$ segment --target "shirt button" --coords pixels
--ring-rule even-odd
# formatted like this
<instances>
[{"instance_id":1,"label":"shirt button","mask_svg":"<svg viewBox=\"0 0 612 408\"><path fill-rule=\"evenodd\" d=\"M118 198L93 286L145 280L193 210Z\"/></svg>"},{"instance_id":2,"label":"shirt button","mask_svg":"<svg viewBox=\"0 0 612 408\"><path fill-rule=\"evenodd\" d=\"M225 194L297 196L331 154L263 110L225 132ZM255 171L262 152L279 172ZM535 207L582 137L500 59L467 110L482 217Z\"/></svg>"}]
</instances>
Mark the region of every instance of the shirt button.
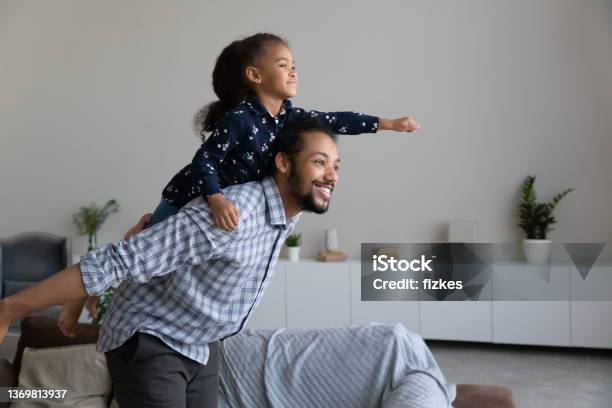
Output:
<instances>
[{"instance_id":1,"label":"shirt button","mask_svg":"<svg viewBox=\"0 0 612 408\"><path fill-rule=\"evenodd\" d=\"M276 124L278 124L278 119L276 118L274 119Z\"/></svg>"}]
</instances>

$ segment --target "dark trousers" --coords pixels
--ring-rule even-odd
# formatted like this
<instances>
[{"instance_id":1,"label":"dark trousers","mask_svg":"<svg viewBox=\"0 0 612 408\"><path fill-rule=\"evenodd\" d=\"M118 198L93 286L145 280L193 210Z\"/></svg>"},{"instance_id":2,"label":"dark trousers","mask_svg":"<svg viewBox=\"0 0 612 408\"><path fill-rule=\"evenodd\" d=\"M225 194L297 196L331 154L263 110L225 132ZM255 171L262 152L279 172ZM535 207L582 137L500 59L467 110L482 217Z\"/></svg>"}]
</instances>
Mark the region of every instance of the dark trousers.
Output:
<instances>
[{"instance_id":1,"label":"dark trousers","mask_svg":"<svg viewBox=\"0 0 612 408\"><path fill-rule=\"evenodd\" d=\"M217 408L218 393L219 342L209 343L210 353L208 363L203 365L180 354L169 347L155 336L137 332L121 346L105 353L113 385L113 393L121 408Z\"/></svg>"}]
</instances>

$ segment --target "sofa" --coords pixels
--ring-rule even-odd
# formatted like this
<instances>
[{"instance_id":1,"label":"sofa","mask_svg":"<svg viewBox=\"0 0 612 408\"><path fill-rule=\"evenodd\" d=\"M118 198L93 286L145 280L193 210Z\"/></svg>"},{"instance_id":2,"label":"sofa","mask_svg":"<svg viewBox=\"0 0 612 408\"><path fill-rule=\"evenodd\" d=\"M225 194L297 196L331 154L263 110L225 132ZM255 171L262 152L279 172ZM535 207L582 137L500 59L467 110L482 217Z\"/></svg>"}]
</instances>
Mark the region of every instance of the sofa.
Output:
<instances>
[{"instance_id":1,"label":"sofa","mask_svg":"<svg viewBox=\"0 0 612 408\"><path fill-rule=\"evenodd\" d=\"M90 345L92 351L98 336L98 326L93 324L78 324L76 336L71 338L63 336L57 327L57 320L44 316L30 316L21 321L21 337L19 338L16 355L12 363L4 359L0 360L0 387L12 387L17 386L25 349L47 349L58 347L68 350L79 345ZM220 406L227 407L249 407L244 402L244 398L234 398L227 393L241 393L240 388L233 388L227 385L243 382L239 371L232 371L232 366L246 358L239 355L241 348L252 356L260 353L253 353L253 345L266 340L265 346L270 347L268 340L276 336L274 340L286 345L299 338L289 331L255 331L251 330L226 339L221 343L226 343L222 349L222 362L220 370ZM481 385L459 384L456 388L456 397L452 403L452 407L459 408L508 408L515 407L512 396L512 392L507 388L499 385ZM262 377L254 383L259 383L264 389L273 388L265 382L267 377ZM300 371L308 373L308 366L300 363ZM299 343L290 344L289 348L299 348ZM224 350L229 350L233 359L228 358L230 353L224 356ZM9 403L0 403L0 408L9 406ZM282 392L291 392L290 388L285 388ZM411 405L395 405L389 404L388 406L413 406ZM315 333L315 337L321 337L319 333ZM287 381L288 385L295 381ZM300 340L305 337L300 335Z\"/></svg>"}]
</instances>

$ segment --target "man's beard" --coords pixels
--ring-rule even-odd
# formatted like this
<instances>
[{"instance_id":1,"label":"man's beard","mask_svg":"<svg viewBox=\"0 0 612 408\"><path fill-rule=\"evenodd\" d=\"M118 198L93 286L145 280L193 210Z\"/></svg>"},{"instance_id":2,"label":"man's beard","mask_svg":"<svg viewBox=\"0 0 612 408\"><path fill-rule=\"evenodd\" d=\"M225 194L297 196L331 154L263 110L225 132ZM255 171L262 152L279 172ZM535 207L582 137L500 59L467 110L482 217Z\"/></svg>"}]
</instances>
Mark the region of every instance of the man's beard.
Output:
<instances>
[{"instance_id":1,"label":"man's beard","mask_svg":"<svg viewBox=\"0 0 612 408\"><path fill-rule=\"evenodd\" d=\"M301 175L296 171L294 171L297 163L292 163L288 179L289 188L292 195L304 211L309 211L318 214L324 214L328 209L329 205L329 201L325 202L322 204L317 204L315 197L315 193L313 188L310 189L310 192L305 194L301 192L301 188L305 183Z\"/></svg>"}]
</instances>

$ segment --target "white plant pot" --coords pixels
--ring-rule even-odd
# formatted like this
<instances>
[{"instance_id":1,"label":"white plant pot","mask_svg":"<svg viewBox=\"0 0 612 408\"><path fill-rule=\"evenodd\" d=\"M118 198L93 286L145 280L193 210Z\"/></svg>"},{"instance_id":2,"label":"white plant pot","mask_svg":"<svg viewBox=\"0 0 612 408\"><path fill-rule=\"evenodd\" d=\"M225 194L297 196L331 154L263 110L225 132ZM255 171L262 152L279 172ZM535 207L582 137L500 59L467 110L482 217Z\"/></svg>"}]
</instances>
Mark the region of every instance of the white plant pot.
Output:
<instances>
[{"instance_id":1,"label":"white plant pot","mask_svg":"<svg viewBox=\"0 0 612 408\"><path fill-rule=\"evenodd\" d=\"M288 257L290 261L299 261L299 259L300 247L288 247Z\"/></svg>"},{"instance_id":2,"label":"white plant pot","mask_svg":"<svg viewBox=\"0 0 612 408\"><path fill-rule=\"evenodd\" d=\"M523 251L526 259L529 263L536 264L545 264L549 262L550 256L551 244L552 246L551 240L545 239L523 239Z\"/></svg>"}]
</instances>

